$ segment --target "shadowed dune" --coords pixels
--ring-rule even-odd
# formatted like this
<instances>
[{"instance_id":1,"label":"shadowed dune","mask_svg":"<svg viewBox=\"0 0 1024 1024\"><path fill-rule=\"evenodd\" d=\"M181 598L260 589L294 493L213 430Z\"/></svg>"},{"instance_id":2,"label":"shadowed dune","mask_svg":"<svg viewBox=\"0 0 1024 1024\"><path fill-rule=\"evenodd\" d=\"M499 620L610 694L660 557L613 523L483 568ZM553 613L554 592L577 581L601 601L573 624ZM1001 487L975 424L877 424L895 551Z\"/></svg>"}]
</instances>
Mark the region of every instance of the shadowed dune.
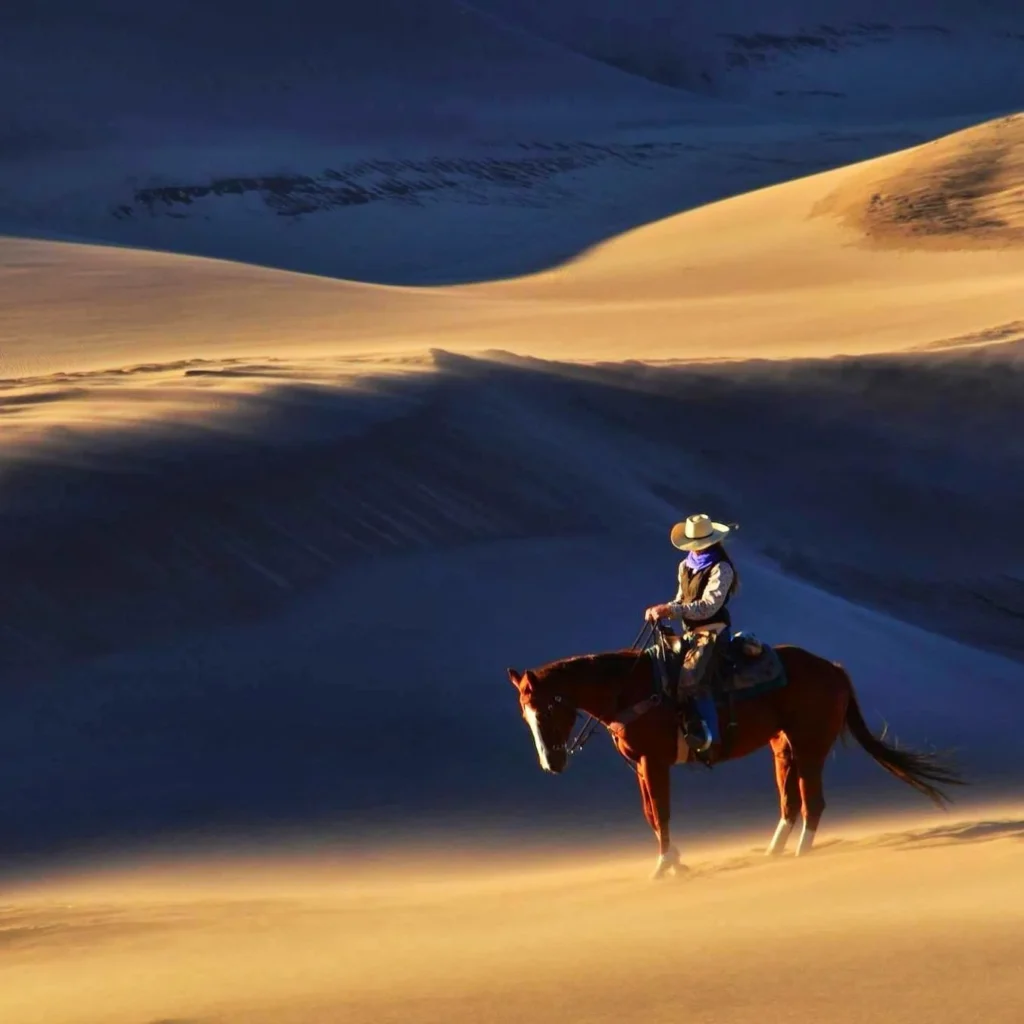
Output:
<instances>
[{"instance_id":1,"label":"shadowed dune","mask_svg":"<svg viewBox=\"0 0 1024 1024\"><path fill-rule=\"evenodd\" d=\"M131 0L9 4L0 35L0 227L22 235L98 241L231 259L355 280L408 284L480 281L549 268L618 233L701 204L912 145L1024 103L1024 19L1018 5L947 0L795 0L769 6L735 2L702 5L653 0L605 0L597 8L580 0L463 0L291 3L287 19L270 0L171 0L155 8Z\"/></svg>"},{"instance_id":2,"label":"shadowed dune","mask_svg":"<svg viewBox=\"0 0 1024 1024\"><path fill-rule=\"evenodd\" d=\"M436 352L432 364L395 364L395 373L371 373L375 364L324 359L156 365L130 374L87 374L0 394L8 438L0 542L5 569L0 591L6 636L0 664L22 668L116 650L204 622L228 622L266 613L328 579L338 568L380 557L495 540L648 528L692 503L724 507L744 523L743 539L816 584L963 638L1019 655L1024 549L1017 525L1024 443L1016 429L1024 380L1013 343L904 356L670 367L580 367L507 357L480 359ZM971 515L980 494L987 497L986 529L971 542L978 564L968 573L947 558L950 523ZM687 424L714 416L727 408L714 437L687 444ZM875 528L880 508L909 529ZM827 440L827 462L816 455Z\"/></svg>"}]
</instances>

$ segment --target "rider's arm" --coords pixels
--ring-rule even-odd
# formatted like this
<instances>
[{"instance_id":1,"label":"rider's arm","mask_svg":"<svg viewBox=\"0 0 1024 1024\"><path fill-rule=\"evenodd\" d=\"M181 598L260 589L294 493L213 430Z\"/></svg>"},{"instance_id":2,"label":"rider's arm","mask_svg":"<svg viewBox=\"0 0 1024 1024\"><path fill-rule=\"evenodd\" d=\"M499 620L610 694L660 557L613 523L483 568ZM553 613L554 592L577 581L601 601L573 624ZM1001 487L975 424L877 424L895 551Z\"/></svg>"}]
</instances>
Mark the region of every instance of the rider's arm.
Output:
<instances>
[{"instance_id":1,"label":"rider's arm","mask_svg":"<svg viewBox=\"0 0 1024 1024\"><path fill-rule=\"evenodd\" d=\"M674 601L668 605L672 618L699 622L710 619L719 612L726 602L734 579L734 572L729 562L723 561L716 564L711 570L702 594L698 600L687 603L681 600L681 586Z\"/></svg>"}]
</instances>

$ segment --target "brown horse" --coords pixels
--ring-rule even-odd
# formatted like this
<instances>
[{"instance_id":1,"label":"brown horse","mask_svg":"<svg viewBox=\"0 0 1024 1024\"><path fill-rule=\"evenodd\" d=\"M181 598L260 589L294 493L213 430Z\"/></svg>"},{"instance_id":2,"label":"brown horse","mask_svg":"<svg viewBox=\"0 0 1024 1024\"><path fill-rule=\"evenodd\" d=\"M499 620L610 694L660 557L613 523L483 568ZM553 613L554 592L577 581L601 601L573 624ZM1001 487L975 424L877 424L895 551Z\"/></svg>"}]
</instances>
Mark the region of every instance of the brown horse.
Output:
<instances>
[{"instance_id":1,"label":"brown horse","mask_svg":"<svg viewBox=\"0 0 1024 1024\"><path fill-rule=\"evenodd\" d=\"M847 731L879 765L941 806L950 800L937 785L964 785L958 774L931 755L898 749L872 734L864 720L850 678L842 666L791 644L775 647L788 679L786 685L739 700L733 707L727 749L717 740L707 755L711 764L740 758L768 745L772 748L782 817L766 852L781 854L800 814L804 822L796 854L809 853L825 806L822 782L823 766L837 738ZM509 667L508 676L517 689L522 713L532 732L542 769L562 773L568 761L570 739L578 711L586 713L607 727L619 752L636 767L645 817L658 839L659 855L653 878L681 868L678 851L670 841L670 768L690 756L679 742L679 723L674 709L660 697L655 665L650 657L633 650L567 658L521 673Z\"/></svg>"}]
</instances>

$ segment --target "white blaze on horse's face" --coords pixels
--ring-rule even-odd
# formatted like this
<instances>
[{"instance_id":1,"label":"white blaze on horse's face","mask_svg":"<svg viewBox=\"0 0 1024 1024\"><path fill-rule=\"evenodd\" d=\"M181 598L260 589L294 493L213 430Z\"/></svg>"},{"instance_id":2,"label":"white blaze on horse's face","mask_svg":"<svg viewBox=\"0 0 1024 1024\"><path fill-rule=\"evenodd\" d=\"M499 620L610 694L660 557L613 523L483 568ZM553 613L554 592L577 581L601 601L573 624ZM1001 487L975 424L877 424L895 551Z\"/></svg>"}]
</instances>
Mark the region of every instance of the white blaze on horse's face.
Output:
<instances>
[{"instance_id":1,"label":"white blaze on horse's face","mask_svg":"<svg viewBox=\"0 0 1024 1024\"><path fill-rule=\"evenodd\" d=\"M548 753L540 728L538 714L535 708L528 705L523 710L523 716L531 731L541 766L546 771L552 771L551 764Z\"/></svg>"},{"instance_id":2,"label":"white blaze on horse's face","mask_svg":"<svg viewBox=\"0 0 1024 1024\"><path fill-rule=\"evenodd\" d=\"M519 692L521 711L533 738L541 767L547 772L558 774L564 770L568 761L567 744L576 716L575 710L562 694L548 692L529 671L520 675L514 669L509 669L509 677Z\"/></svg>"},{"instance_id":3,"label":"white blaze on horse's face","mask_svg":"<svg viewBox=\"0 0 1024 1024\"><path fill-rule=\"evenodd\" d=\"M537 705L531 699L524 703L522 709L523 716L531 730L541 767L546 771L555 774L561 773L566 768L568 757L567 748L568 740L575 717L575 711L568 707L561 696L555 696L548 700L541 700Z\"/></svg>"}]
</instances>

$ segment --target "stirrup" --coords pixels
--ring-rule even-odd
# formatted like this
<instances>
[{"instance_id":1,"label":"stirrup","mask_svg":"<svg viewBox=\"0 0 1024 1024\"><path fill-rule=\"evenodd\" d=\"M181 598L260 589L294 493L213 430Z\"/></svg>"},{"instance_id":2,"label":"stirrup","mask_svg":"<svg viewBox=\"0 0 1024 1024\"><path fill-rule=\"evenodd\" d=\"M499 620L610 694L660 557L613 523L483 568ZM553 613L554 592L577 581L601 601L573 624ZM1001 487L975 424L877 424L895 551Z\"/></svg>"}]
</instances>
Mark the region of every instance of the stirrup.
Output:
<instances>
[{"instance_id":1,"label":"stirrup","mask_svg":"<svg viewBox=\"0 0 1024 1024\"><path fill-rule=\"evenodd\" d=\"M712 745L712 740L709 729L702 719L698 719L700 731L699 735L690 731L690 726L697 723L687 722L684 723L684 739L688 747L696 753L704 753L708 751Z\"/></svg>"},{"instance_id":2,"label":"stirrup","mask_svg":"<svg viewBox=\"0 0 1024 1024\"><path fill-rule=\"evenodd\" d=\"M688 746L695 754L703 754L708 752L712 746L712 742L708 736L705 730L702 739L698 742L692 742L698 738L688 732L683 736Z\"/></svg>"}]
</instances>

